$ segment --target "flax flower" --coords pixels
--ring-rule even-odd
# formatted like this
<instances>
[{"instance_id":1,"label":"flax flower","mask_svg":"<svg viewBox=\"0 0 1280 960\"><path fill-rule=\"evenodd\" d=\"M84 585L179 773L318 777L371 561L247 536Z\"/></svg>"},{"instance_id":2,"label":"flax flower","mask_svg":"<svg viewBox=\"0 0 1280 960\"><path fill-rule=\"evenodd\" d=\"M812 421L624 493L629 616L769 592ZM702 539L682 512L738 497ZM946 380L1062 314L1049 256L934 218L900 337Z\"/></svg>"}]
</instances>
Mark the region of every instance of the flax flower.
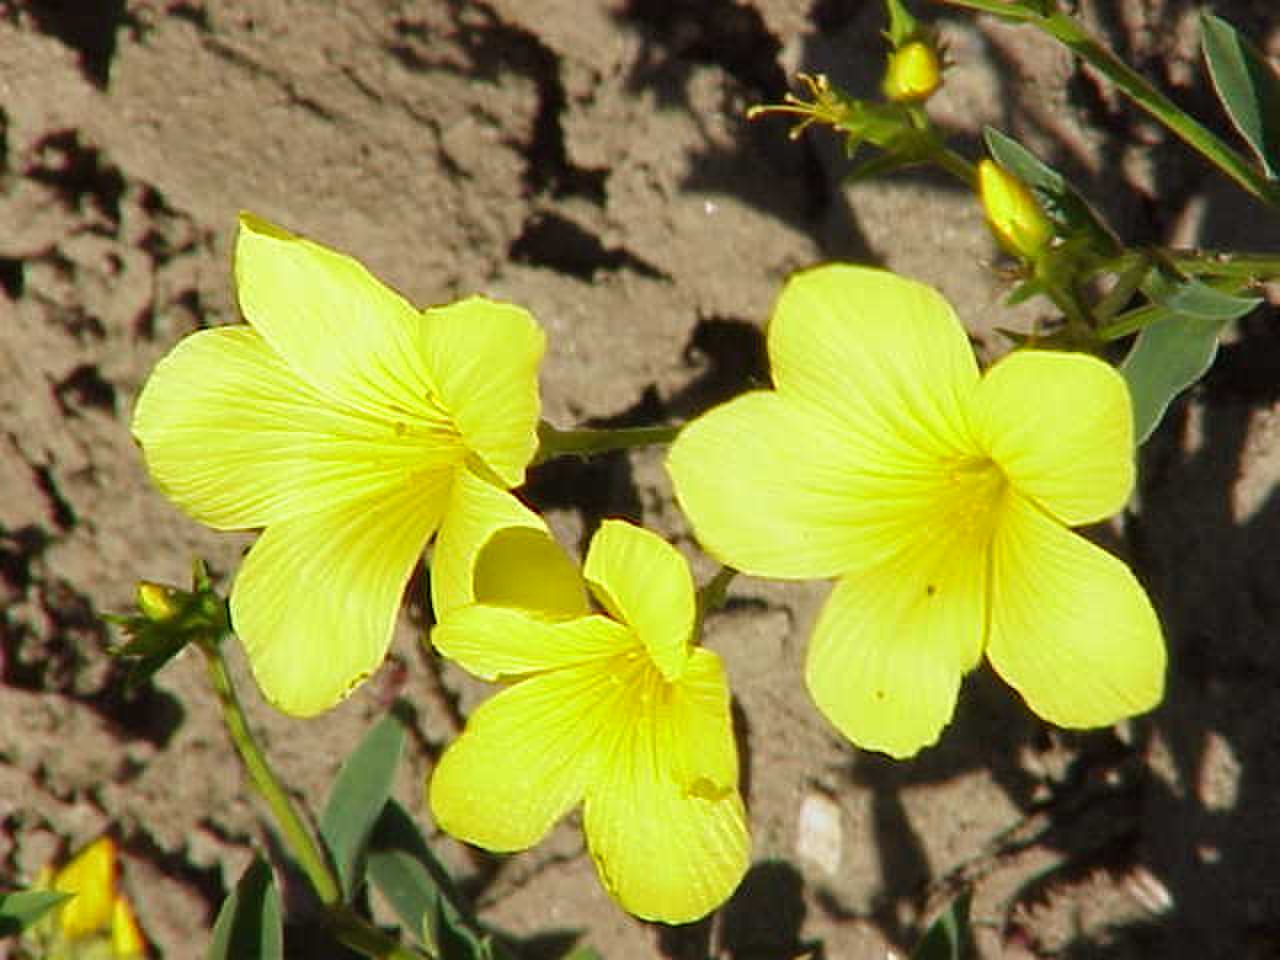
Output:
<instances>
[{"instance_id":1,"label":"flax flower","mask_svg":"<svg viewBox=\"0 0 1280 960\"><path fill-rule=\"evenodd\" d=\"M747 865L748 847L726 683L718 656L693 644L697 608L688 567L677 551L656 535L621 521L606 521L591 542L581 574L531 514L521 523L496 532L475 561L471 601L448 611L430 635L436 649L475 675L509 685L475 710L460 738L445 751L429 782L429 803L439 826L456 837L493 851L516 851L535 845L564 814L581 803L587 844L604 886L623 908L640 917L672 923L696 920L723 902L737 885ZM593 613L587 595L593 597L602 612Z\"/></svg>"},{"instance_id":2,"label":"flax flower","mask_svg":"<svg viewBox=\"0 0 1280 960\"><path fill-rule=\"evenodd\" d=\"M1097 727L1152 708L1162 695L1165 654L1158 622L1142 588L1122 562L1067 528L1104 519L1120 510L1134 479L1130 399L1122 379L1111 367L1089 356L1045 351L1016 351L980 374L963 330L945 299L926 286L877 270L834 264L794 276L780 296L767 335L775 390L751 392L713 410L683 429L670 451L668 465L679 501L704 547L723 562L755 575L788 579L839 578L815 625L807 654L806 683L820 710L855 744L904 758L933 743L952 714L960 680L984 655L1040 717L1069 728Z\"/></svg>"},{"instance_id":3,"label":"flax flower","mask_svg":"<svg viewBox=\"0 0 1280 960\"><path fill-rule=\"evenodd\" d=\"M440 308L416 309L350 258L244 214L235 249L235 283L246 324L203 330L183 340L154 370L138 401L132 426L159 489L195 518L217 529L265 528L238 572L231 596L231 618L265 697L283 711L306 717L333 706L378 666L385 654L404 587L426 543L452 513L468 514L520 482L537 446L538 399L536 369L544 348L544 336L526 310L475 296ZM447 567L456 552L442 542L436 550L442 584L458 579Z\"/></svg>"}]
</instances>

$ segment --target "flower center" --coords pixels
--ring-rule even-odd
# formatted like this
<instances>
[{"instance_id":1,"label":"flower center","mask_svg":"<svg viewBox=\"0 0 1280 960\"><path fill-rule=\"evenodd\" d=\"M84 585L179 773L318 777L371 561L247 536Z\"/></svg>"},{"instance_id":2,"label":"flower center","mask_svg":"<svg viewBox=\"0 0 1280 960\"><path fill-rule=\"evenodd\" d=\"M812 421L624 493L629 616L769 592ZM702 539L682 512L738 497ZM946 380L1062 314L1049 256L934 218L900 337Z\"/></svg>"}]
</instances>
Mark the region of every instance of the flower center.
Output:
<instances>
[{"instance_id":1,"label":"flower center","mask_svg":"<svg viewBox=\"0 0 1280 960\"><path fill-rule=\"evenodd\" d=\"M954 541L963 541L968 547L983 549L990 543L1009 485L1006 475L992 459L984 457L968 457L950 462L945 469L945 485L939 506L944 522L944 534Z\"/></svg>"}]
</instances>

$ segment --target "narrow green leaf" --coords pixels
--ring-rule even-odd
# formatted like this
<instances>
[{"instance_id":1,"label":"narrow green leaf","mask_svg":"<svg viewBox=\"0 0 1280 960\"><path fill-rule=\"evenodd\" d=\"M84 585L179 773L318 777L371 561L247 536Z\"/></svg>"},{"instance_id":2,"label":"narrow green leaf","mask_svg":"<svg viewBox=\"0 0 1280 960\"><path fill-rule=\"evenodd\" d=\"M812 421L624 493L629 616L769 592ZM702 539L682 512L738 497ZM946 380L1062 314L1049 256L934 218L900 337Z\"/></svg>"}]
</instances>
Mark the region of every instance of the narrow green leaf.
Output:
<instances>
[{"instance_id":1,"label":"narrow green leaf","mask_svg":"<svg viewBox=\"0 0 1280 960\"><path fill-rule=\"evenodd\" d=\"M403 748L405 734L403 724L393 711L384 716L369 732L344 763L332 787L320 821L319 830L336 866L343 890L348 899L353 896L362 881L365 847L372 829L386 803Z\"/></svg>"},{"instance_id":2,"label":"narrow green leaf","mask_svg":"<svg viewBox=\"0 0 1280 960\"><path fill-rule=\"evenodd\" d=\"M1237 293L1217 289L1195 278L1182 277L1164 267L1150 272L1142 282L1142 289L1153 301L1172 312L1191 318L1223 322L1236 319L1250 312L1262 302L1262 298L1257 296L1242 296Z\"/></svg>"},{"instance_id":3,"label":"narrow green leaf","mask_svg":"<svg viewBox=\"0 0 1280 960\"><path fill-rule=\"evenodd\" d=\"M501 943L492 940L475 920L459 906L460 898L445 868L429 849L412 818L396 801L389 799L369 838L367 870L370 882L384 897L406 929L421 938L421 942L451 960L478 960L489 956L508 957L508 953Z\"/></svg>"},{"instance_id":4,"label":"narrow green leaf","mask_svg":"<svg viewBox=\"0 0 1280 960\"><path fill-rule=\"evenodd\" d=\"M1041 161L1030 151L1012 138L991 127L985 127L984 139L989 152L998 165L1014 175L1031 189L1046 213L1060 229L1061 235L1084 233L1092 238L1094 252L1101 257L1114 256L1120 252L1120 245L1110 230L1080 195L1059 172Z\"/></svg>"},{"instance_id":5,"label":"narrow green leaf","mask_svg":"<svg viewBox=\"0 0 1280 960\"><path fill-rule=\"evenodd\" d=\"M235 889L224 901L215 923L207 960L283 960L283 931L279 896L269 864L256 857L239 880Z\"/></svg>"},{"instance_id":6,"label":"narrow green leaf","mask_svg":"<svg viewBox=\"0 0 1280 960\"><path fill-rule=\"evenodd\" d=\"M1280 79L1262 54L1228 22L1208 12L1201 13L1202 47L1214 87L1230 119L1258 158L1267 176L1273 180L1280 176Z\"/></svg>"},{"instance_id":7,"label":"narrow green leaf","mask_svg":"<svg viewBox=\"0 0 1280 960\"><path fill-rule=\"evenodd\" d=\"M603 955L593 947L588 945L581 945L575 947L562 957L561 960L604 960Z\"/></svg>"},{"instance_id":8,"label":"narrow green leaf","mask_svg":"<svg viewBox=\"0 0 1280 960\"><path fill-rule=\"evenodd\" d=\"M958 896L935 918L911 954L911 960L961 960L972 955L972 942L969 915L971 892L967 891Z\"/></svg>"},{"instance_id":9,"label":"narrow green leaf","mask_svg":"<svg viewBox=\"0 0 1280 960\"><path fill-rule=\"evenodd\" d=\"M1227 321L1198 318L1166 313L1141 331L1120 369L1128 384L1133 408L1135 445L1143 444L1155 429L1172 399L1199 380L1210 367L1216 354L1220 332Z\"/></svg>"},{"instance_id":10,"label":"narrow green leaf","mask_svg":"<svg viewBox=\"0 0 1280 960\"><path fill-rule=\"evenodd\" d=\"M18 890L0 894L0 937L17 935L28 928L60 903L69 898L70 894L58 891L42 890Z\"/></svg>"}]
</instances>

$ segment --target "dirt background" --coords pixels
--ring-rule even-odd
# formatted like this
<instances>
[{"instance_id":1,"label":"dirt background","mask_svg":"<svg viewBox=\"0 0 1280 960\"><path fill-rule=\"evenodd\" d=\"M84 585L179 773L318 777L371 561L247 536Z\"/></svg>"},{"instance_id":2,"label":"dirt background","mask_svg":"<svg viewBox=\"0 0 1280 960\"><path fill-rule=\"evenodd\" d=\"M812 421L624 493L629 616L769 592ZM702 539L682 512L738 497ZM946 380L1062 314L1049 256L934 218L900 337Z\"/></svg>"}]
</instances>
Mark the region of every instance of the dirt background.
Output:
<instances>
[{"instance_id":1,"label":"dirt background","mask_svg":"<svg viewBox=\"0 0 1280 960\"><path fill-rule=\"evenodd\" d=\"M765 377L761 325L787 272L829 258L879 263L938 285L955 303L986 356L1004 349L992 326L1027 322L996 308L1005 287L974 203L946 180L921 173L848 188L839 149L819 134L788 143L783 122L745 123L745 106L778 98L795 70L826 71L856 92L871 93L881 57L879 5L868 0L492 0L204 1L198 0L0 1L0 887L28 880L48 858L110 830L123 844L125 883L157 948L170 960L201 956L216 908L257 847L277 848L229 750L196 659L184 655L137 698L124 698L100 614L127 608L136 578L181 582L195 553L226 578L248 538L210 535L150 489L126 424L147 370L187 332L236 319L228 267L235 211L246 208L356 255L419 304L477 291L527 304L550 333L543 379L545 415L557 425L681 420ZM1280 357L1271 307L1246 320L1210 375L1143 450L1140 492L1112 540L1149 587L1167 629L1171 658L1167 700L1154 714L1112 731L1068 735L1041 725L985 669L970 677L943 743L906 764L855 751L836 738L800 692L802 642L826 588L735 581L730 608L710 620L708 642L725 656L736 696L757 864L719 917L681 930L648 926L625 917L601 893L573 822L529 854L498 860L439 841L487 921L549 958L577 936L609 956L780 960L812 948L831 958L901 957L933 911L971 884L978 946L984 957L1280 957L1280 500ZM1020 136L1065 169L1132 240L1275 249L1277 224L1031 32L934 8L955 65L933 111L972 157L984 123ZM423 653L421 605L409 604L389 665L339 710L307 723L274 716L245 688L271 756L300 795L317 807L340 760L395 695L412 704L416 738L396 792L422 819L421 778L481 691ZM539 469L526 493L572 542L604 515L628 515L666 532L707 572L673 506L656 451ZM1219 126L1196 53L1194 9L1182 0L1097 0L1084 11L1116 48ZM1218 6L1275 54L1280 17L1269 0ZM296 940L293 956L337 955Z\"/></svg>"}]
</instances>

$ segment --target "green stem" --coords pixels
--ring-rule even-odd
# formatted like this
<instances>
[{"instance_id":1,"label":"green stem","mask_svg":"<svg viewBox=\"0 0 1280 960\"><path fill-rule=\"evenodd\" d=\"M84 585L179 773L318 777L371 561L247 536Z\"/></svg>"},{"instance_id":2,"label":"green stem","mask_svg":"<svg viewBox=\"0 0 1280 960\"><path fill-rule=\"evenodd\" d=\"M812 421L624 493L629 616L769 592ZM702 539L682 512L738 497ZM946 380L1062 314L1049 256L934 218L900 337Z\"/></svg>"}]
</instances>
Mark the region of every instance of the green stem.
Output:
<instances>
[{"instance_id":1,"label":"green stem","mask_svg":"<svg viewBox=\"0 0 1280 960\"><path fill-rule=\"evenodd\" d=\"M1017 3L994 3L984 0L940 0L949 5L979 10L1030 23L1068 47L1075 55L1101 73L1135 103L1239 184L1245 190L1269 205L1280 207L1280 188L1226 143L1186 113L1104 45L1086 31L1080 23L1058 9L1044 16Z\"/></svg>"},{"instance_id":2,"label":"green stem","mask_svg":"<svg viewBox=\"0 0 1280 960\"><path fill-rule=\"evenodd\" d=\"M570 455L581 457L588 457L615 451L672 442L680 430L679 426L660 426L608 429L596 429L588 428L560 430L543 421L539 427L540 448L534 462L539 463L560 456Z\"/></svg>"},{"instance_id":3,"label":"green stem","mask_svg":"<svg viewBox=\"0 0 1280 960\"><path fill-rule=\"evenodd\" d=\"M341 903L342 898L340 886L331 865L318 847L285 789L274 773L253 736L219 647L213 643L200 642L199 646L206 658L210 682L219 701L228 733L252 781L266 802L282 832L288 846L309 879L317 895L326 907Z\"/></svg>"},{"instance_id":4,"label":"green stem","mask_svg":"<svg viewBox=\"0 0 1280 960\"><path fill-rule=\"evenodd\" d=\"M976 189L977 180L976 167L950 148L942 148L931 158L940 168L954 176L968 187Z\"/></svg>"},{"instance_id":5,"label":"green stem","mask_svg":"<svg viewBox=\"0 0 1280 960\"><path fill-rule=\"evenodd\" d=\"M325 908L327 921L334 935L347 946L374 960L421 960L421 955L404 947L394 938L384 933L355 913L343 903L340 884L329 860L316 842L283 785L278 779L253 735L217 641L201 640L196 644L205 656L209 679L219 703L227 731L250 778L270 809L290 851L300 865Z\"/></svg>"},{"instance_id":6,"label":"green stem","mask_svg":"<svg viewBox=\"0 0 1280 960\"><path fill-rule=\"evenodd\" d=\"M737 570L723 565L715 576L697 591L697 619L700 624L706 615L718 609L724 605L729 584L737 574Z\"/></svg>"}]
</instances>

